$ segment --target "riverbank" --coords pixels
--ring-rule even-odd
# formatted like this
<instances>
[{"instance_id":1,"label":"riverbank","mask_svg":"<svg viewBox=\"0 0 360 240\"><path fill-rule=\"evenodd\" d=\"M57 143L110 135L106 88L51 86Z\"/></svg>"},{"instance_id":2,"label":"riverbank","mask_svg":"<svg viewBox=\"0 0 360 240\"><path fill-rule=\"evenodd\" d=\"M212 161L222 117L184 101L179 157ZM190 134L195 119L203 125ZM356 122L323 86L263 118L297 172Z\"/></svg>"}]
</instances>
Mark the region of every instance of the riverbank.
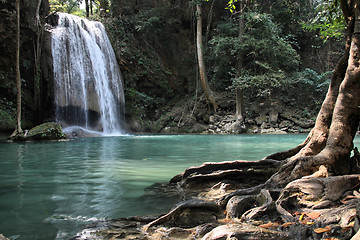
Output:
<instances>
[{"instance_id":1,"label":"riverbank","mask_svg":"<svg viewBox=\"0 0 360 240\"><path fill-rule=\"evenodd\" d=\"M190 97L180 99L174 102L169 102L166 107L156 112L150 116L134 115L128 114L126 121L128 130L135 133L149 133L172 134L182 133L199 134L229 134L252 133L271 133L275 134L296 133L308 133L314 125L317 112L315 108L310 112L300 110L285 104L280 100L273 99L271 102L265 99L261 99L255 100L247 105L245 109L243 122L238 122L235 115L235 101L226 93L218 94L218 101L219 107L216 113L211 111L204 97L194 99Z\"/></svg>"},{"instance_id":2,"label":"riverbank","mask_svg":"<svg viewBox=\"0 0 360 240\"><path fill-rule=\"evenodd\" d=\"M278 239L348 239L357 240L354 236L360 229L358 222L360 215L357 209L360 205L359 180L359 175L331 176L324 175L326 170L321 169L311 176L302 178L290 183L283 189L265 187L264 182L282 166L277 160L262 160L257 162L240 161L213 163L206 163L200 166L189 168L182 173L176 176L163 186L161 193L176 191L181 194L183 201L177 204L167 213L153 217L137 217L125 218L109 221L100 229L91 233L106 239L168 239L172 240L185 239L219 240L224 239ZM262 184L264 189L259 188Z\"/></svg>"}]
</instances>

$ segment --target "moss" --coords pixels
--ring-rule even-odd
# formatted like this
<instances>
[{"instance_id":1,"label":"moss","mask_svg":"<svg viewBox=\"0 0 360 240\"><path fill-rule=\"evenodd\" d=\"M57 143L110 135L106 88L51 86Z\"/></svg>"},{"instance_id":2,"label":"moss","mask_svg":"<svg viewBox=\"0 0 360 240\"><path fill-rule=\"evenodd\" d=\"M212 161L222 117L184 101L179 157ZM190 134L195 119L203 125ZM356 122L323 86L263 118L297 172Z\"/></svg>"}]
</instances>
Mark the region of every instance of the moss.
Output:
<instances>
[{"instance_id":1,"label":"moss","mask_svg":"<svg viewBox=\"0 0 360 240\"><path fill-rule=\"evenodd\" d=\"M50 123L44 123L33 128L29 131L26 137L26 140L56 140L65 139L67 138L65 134L64 134L60 125L60 124L52 122L48 122Z\"/></svg>"},{"instance_id":2,"label":"moss","mask_svg":"<svg viewBox=\"0 0 360 240\"><path fill-rule=\"evenodd\" d=\"M18 141L31 141L52 140L56 140L67 139L66 135L64 133L59 123L50 122L48 123L44 123L37 126L28 131L29 132L26 131L11 138L11 140Z\"/></svg>"}]
</instances>

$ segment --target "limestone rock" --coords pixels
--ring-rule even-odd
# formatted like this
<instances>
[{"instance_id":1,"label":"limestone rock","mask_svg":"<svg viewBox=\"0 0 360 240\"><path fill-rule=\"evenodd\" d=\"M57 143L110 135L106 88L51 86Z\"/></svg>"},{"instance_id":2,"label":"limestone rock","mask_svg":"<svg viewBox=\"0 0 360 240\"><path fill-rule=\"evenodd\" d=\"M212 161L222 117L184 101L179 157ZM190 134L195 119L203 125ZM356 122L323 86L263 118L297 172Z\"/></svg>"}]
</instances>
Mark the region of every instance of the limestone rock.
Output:
<instances>
[{"instance_id":1,"label":"limestone rock","mask_svg":"<svg viewBox=\"0 0 360 240\"><path fill-rule=\"evenodd\" d=\"M50 122L48 123L44 123L35 127L28 131L24 131L24 132L25 133L16 135L9 140L18 141L31 141L36 140L34 141L45 140L56 140L67 139L66 135L64 133L59 123Z\"/></svg>"},{"instance_id":2,"label":"limestone rock","mask_svg":"<svg viewBox=\"0 0 360 240\"><path fill-rule=\"evenodd\" d=\"M260 126L261 125L264 123L268 122L269 117L267 116L260 116L255 118L256 124Z\"/></svg>"},{"instance_id":3,"label":"limestone rock","mask_svg":"<svg viewBox=\"0 0 360 240\"><path fill-rule=\"evenodd\" d=\"M269 120L271 125L274 125L278 122L279 114L276 110L272 110L269 115Z\"/></svg>"},{"instance_id":4,"label":"limestone rock","mask_svg":"<svg viewBox=\"0 0 360 240\"><path fill-rule=\"evenodd\" d=\"M31 129L27 135L26 138L28 140L53 140L66 139L66 135L63 132L61 127L59 123L49 122L50 123L45 123L37 126Z\"/></svg>"}]
</instances>

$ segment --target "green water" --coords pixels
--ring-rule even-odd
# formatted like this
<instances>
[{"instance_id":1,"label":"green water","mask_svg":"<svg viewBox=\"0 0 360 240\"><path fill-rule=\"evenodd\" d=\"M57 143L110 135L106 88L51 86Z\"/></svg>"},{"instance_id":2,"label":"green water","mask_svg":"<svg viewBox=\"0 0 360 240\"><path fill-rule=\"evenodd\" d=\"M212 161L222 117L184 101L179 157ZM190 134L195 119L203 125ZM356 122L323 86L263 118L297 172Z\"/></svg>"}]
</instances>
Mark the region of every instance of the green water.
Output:
<instances>
[{"instance_id":1,"label":"green water","mask_svg":"<svg viewBox=\"0 0 360 240\"><path fill-rule=\"evenodd\" d=\"M165 182L188 167L211 161L248 160L258 160L272 153L294 147L305 139L306 135L152 135L150 136L130 136L78 139L65 142L23 143L0 143L0 233L15 239L36 239L40 240L63 239L68 239L90 223L102 219L159 213L168 210L178 199L167 198L156 194L149 195L143 190L154 183Z\"/></svg>"}]
</instances>

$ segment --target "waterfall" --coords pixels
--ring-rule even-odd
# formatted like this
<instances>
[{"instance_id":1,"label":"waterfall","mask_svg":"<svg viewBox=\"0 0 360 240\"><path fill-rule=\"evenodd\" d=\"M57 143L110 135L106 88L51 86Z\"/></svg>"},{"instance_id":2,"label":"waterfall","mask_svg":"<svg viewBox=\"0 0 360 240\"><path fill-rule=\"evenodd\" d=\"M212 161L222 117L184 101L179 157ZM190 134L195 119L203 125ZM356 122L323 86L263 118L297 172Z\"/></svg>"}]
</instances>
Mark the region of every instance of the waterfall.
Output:
<instances>
[{"instance_id":1,"label":"waterfall","mask_svg":"<svg viewBox=\"0 0 360 240\"><path fill-rule=\"evenodd\" d=\"M122 133L122 127L124 120L124 107L125 103L123 91L122 80L114 52L103 25L99 22L91 21L72 15L63 13L59 13L58 24L52 31L52 47L54 80L56 115L56 120L64 126L79 126L91 130L99 131L105 134L115 134Z\"/></svg>"}]
</instances>

